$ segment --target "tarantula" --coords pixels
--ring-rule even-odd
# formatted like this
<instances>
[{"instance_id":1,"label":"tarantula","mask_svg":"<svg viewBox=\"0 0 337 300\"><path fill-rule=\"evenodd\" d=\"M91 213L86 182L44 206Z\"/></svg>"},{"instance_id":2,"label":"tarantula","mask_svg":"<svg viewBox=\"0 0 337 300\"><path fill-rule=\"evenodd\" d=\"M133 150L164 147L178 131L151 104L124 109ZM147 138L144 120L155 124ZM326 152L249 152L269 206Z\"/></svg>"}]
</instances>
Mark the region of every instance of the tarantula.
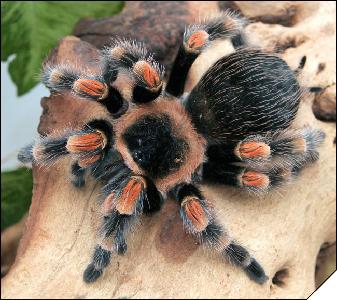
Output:
<instances>
[{"instance_id":1,"label":"tarantula","mask_svg":"<svg viewBox=\"0 0 337 300\"><path fill-rule=\"evenodd\" d=\"M46 165L68 154L72 160L71 171L73 184L77 187L83 187L85 171L90 172L95 179L103 182L101 205L102 219L99 237L90 263L84 271L84 282L94 282L108 265L113 253L122 254L127 250L126 234L142 213L158 211L169 194L180 204L180 215L188 232L244 270L251 279L261 284L268 279L262 267L246 249L231 237L215 217L214 208L199 189L201 183L217 183L230 185L255 193L263 193L291 179L306 165L318 159L317 148L324 138L323 132L308 127L297 129L289 129L296 115L304 89L300 87L296 75L304 67L305 57L295 71L291 70L285 61L273 54L251 47L246 36L244 20L231 13L226 13L199 24L195 24L187 27L168 82L164 83L164 70L142 44L124 39L114 40L112 45L101 51L102 75L88 75L69 66L59 65L44 65L42 81L52 93L70 91L78 96L98 102L106 108L108 117L104 119L93 119L80 130L69 130L62 135L47 135L19 152L20 161ZM217 40L226 40L233 49L207 70L195 87L189 93L184 93L184 86L191 66L198 56Z\"/></svg>"}]
</instances>

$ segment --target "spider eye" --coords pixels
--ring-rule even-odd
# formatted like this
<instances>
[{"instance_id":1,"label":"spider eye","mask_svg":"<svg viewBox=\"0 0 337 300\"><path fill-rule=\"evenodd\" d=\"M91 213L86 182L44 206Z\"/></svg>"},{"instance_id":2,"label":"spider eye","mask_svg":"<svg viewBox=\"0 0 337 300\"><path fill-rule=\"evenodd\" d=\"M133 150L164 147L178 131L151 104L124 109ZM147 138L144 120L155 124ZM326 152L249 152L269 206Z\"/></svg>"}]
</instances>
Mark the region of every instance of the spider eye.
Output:
<instances>
[{"instance_id":1,"label":"spider eye","mask_svg":"<svg viewBox=\"0 0 337 300\"><path fill-rule=\"evenodd\" d=\"M139 150L135 150L137 151L134 151L133 155L134 159L138 162L142 162L144 160L145 156L143 152Z\"/></svg>"}]
</instances>

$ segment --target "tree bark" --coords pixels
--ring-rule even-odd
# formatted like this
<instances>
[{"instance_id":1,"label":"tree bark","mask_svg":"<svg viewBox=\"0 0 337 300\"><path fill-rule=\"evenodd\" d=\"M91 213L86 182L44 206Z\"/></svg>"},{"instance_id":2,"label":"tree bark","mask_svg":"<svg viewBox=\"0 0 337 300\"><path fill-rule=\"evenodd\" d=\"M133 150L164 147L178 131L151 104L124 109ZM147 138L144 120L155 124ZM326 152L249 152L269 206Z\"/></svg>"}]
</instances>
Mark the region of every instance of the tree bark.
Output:
<instances>
[{"instance_id":1,"label":"tree bark","mask_svg":"<svg viewBox=\"0 0 337 300\"><path fill-rule=\"evenodd\" d=\"M323 244L333 245L336 239L336 147L333 142L336 129L334 123L328 123L317 120L312 111L313 95L308 94L304 99L294 126L309 125L323 130L326 134L326 139L320 150L320 161L302 171L298 179L292 184L261 198L248 196L234 188L221 186L203 186L206 196L213 201L218 213L218 218L238 241L245 245L264 267L270 281L263 285L254 284L241 270L223 261L220 257L205 250L193 239L184 232L176 203L169 199L155 216L144 216L140 224L128 238L128 252L123 256L115 256L103 276L95 283L88 285L83 282L82 274L92 255L98 223L97 213L99 209L97 202L101 185L88 177L85 187L78 189L70 184L69 160L65 159L50 169L33 166L34 182L33 197L25 232L20 244L16 261L2 281L1 298L220 298L306 298L315 290L315 268L317 255ZM292 26L288 26L254 22L248 26L249 33L267 49L275 48L284 49L279 53L295 69L303 54L308 57L302 76L304 85L335 85L335 3L322 3L307 4L316 6L310 9L295 1L296 17L292 16ZM45 134L71 126L78 129L94 116L102 116L107 113L99 104L77 98L69 93L42 98L43 111L38 132ZM47 60L56 63L76 64L93 72L97 71L98 52L94 46L75 37L65 37ZM156 41L160 34L157 30L163 23L149 24L146 31L134 32L136 37L147 31L150 45L163 45L161 58L165 64L172 61L178 40ZM197 79L214 60L221 55L221 48L208 54L206 63L198 59L191 71L189 85L193 86ZM78 35L100 47L106 42L107 37L101 38L98 21L86 21L80 25L90 32L97 32L97 44L93 34ZM103 23L120 26L126 11L120 16L107 19ZM246 2L244 10L238 0L234 5L249 18ZM126 24L125 32L132 32L132 21ZM318 73L318 65L325 62L326 67ZM169 56L165 56L167 44L171 48ZM250 10L256 9L257 2L252 2ZM287 47L289 40L293 41L292 47ZM183 18L176 22L182 23L187 19ZM300 37L303 41L296 45ZM75 32L80 32L79 26Z\"/></svg>"}]
</instances>

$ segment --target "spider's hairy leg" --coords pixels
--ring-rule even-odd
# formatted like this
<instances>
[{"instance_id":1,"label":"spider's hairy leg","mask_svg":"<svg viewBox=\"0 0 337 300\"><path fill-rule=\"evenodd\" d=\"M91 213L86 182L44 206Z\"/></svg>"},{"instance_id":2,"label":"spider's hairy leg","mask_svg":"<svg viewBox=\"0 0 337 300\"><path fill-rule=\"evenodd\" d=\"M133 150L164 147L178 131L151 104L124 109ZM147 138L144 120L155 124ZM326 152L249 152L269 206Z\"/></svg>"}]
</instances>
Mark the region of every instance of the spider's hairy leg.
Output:
<instances>
[{"instance_id":1,"label":"spider's hairy leg","mask_svg":"<svg viewBox=\"0 0 337 300\"><path fill-rule=\"evenodd\" d=\"M100 231L101 235L100 240L96 246L92 260L85 270L83 277L84 281L88 283L94 281L102 275L104 268L108 266L112 253L123 254L127 251L126 235L129 231L131 226L136 223L142 213L151 210L158 208L161 201L161 197L158 191L150 181L144 177L131 174L131 171L124 165L120 165L115 167L111 174L114 175L108 183L103 189L103 192L106 196L101 206L104 220Z\"/></svg>"},{"instance_id":2,"label":"spider's hairy leg","mask_svg":"<svg viewBox=\"0 0 337 300\"><path fill-rule=\"evenodd\" d=\"M49 165L58 159L66 155L69 155L76 160L79 167L86 168L102 158L104 152L112 142L112 126L107 122L103 120L93 120L87 124L80 130L66 130L62 133L56 133L45 136L41 136L37 141L22 149L20 151L18 155L18 159L23 162L33 162L42 165Z\"/></svg>"},{"instance_id":3,"label":"spider's hairy leg","mask_svg":"<svg viewBox=\"0 0 337 300\"><path fill-rule=\"evenodd\" d=\"M122 163L120 164L116 164L111 171L111 178L103 189L103 194L106 196L101 205L101 209L103 217L103 222L99 232L99 239L94 251L91 261L84 271L83 280L88 283L96 281L96 279L102 275L104 268L106 268L110 262L111 257L114 252L122 254L126 251L127 247L123 233L127 231L132 222L142 211L142 200L140 199L141 185L137 184L131 177L131 171ZM122 206L129 206L129 214L122 214L117 210L117 205ZM130 199L125 199L125 194L131 192ZM122 193L124 198L120 200Z\"/></svg>"},{"instance_id":4,"label":"spider's hairy leg","mask_svg":"<svg viewBox=\"0 0 337 300\"><path fill-rule=\"evenodd\" d=\"M245 20L230 12L226 12L214 16L205 20L202 22L190 25L186 28L183 39L183 42L178 51L166 90L171 94L175 96L180 96L183 92L187 76L191 66L198 56L216 40L228 40L231 48L233 51L237 48L247 45L244 29L246 22Z\"/></svg>"},{"instance_id":5,"label":"spider's hairy leg","mask_svg":"<svg viewBox=\"0 0 337 300\"><path fill-rule=\"evenodd\" d=\"M119 153L113 148L105 148L102 159L100 159L86 166L80 166L77 160L71 167L72 178L72 182L75 187L79 187L83 186L85 182L84 180L84 176L87 170L89 171L91 175L95 178L96 181L101 181L105 182L117 175L117 174L124 165L121 157Z\"/></svg>"},{"instance_id":6,"label":"spider's hairy leg","mask_svg":"<svg viewBox=\"0 0 337 300\"><path fill-rule=\"evenodd\" d=\"M117 114L123 106L123 101L122 97L118 91L107 84L104 80L103 76L99 75L87 75L76 69L68 66L54 65L55 66L45 65L42 71L42 82L52 93L59 92L64 92L68 91L73 93L73 94L82 98L99 102L107 108L110 113Z\"/></svg>"},{"instance_id":7,"label":"spider's hairy leg","mask_svg":"<svg viewBox=\"0 0 337 300\"><path fill-rule=\"evenodd\" d=\"M42 81L45 86L52 92L71 91L80 96L86 98L93 100L99 101L103 100L107 98L109 93L108 87L107 85L100 76L87 76L83 74L78 70L67 66L55 65L44 65L42 72Z\"/></svg>"},{"instance_id":8,"label":"spider's hairy leg","mask_svg":"<svg viewBox=\"0 0 337 300\"><path fill-rule=\"evenodd\" d=\"M115 253L122 255L127 251L127 245L125 240L125 236L129 229L132 225L137 219L137 217L133 215L124 215L120 214L115 210L112 211L109 216L105 216L104 219L105 219L102 227L103 236L97 244L94 251L91 261L87 266L83 274L83 279L86 283L90 283L95 281L102 275L104 270L109 264L111 260L112 255Z\"/></svg>"},{"instance_id":9,"label":"spider's hairy leg","mask_svg":"<svg viewBox=\"0 0 337 300\"><path fill-rule=\"evenodd\" d=\"M31 163L33 162L43 164L47 164L69 153L66 148L67 139L70 134L66 134L59 137L52 137L51 135L47 137L40 137L39 140L21 149L18 154L18 160L24 163Z\"/></svg>"},{"instance_id":10,"label":"spider's hairy leg","mask_svg":"<svg viewBox=\"0 0 337 300\"><path fill-rule=\"evenodd\" d=\"M262 166L272 168L272 167L295 168L299 169L308 164L315 162L319 157L318 148L324 140L325 134L321 130L308 127L298 129L288 129L269 134L259 135L250 135L238 142L229 142L225 144L214 145L209 147L207 151L207 156L211 162L221 162L225 161L230 162L242 162L251 167L260 167Z\"/></svg>"},{"instance_id":11,"label":"spider's hairy leg","mask_svg":"<svg viewBox=\"0 0 337 300\"><path fill-rule=\"evenodd\" d=\"M143 103L155 100L155 99L161 95L163 88L163 81L164 69L159 63L155 61L152 54L145 48L143 44L134 41L117 39L112 41L113 44L103 50L104 66L104 77L107 82L120 91L124 99L138 103Z\"/></svg>"},{"instance_id":12,"label":"spider's hairy leg","mask_svg":"<svg viewBox=\"0 0 337 300\"><path fill-rule=\"evenodd\" d=\"M295 167L282 167L264 168L264 166L258 167L239 166L231 163L223 163L219 164L215 162L206 162L203 166L202 178L204 182L229 185L234 186L255 194L263 194L274 188L281 186L292 181L294 177L298 174L299 169Z\"/></svg>"},{"instance_id":13,"label":"spider's hairy leg","mask_svg":"<svg viewBox=\"0 0 337 300\"><path fill-rule=\"evenodd\" d=\"M85 167L99 159L101 156L102 151L106 145L106 137L102 132L90 129L91 130L87 130L83 130L70 133L60 137L55 137L51 136L43 137L29 149L32 154L33 161L39 164L46 165L65 155L70 154L78 158L78 163L80 167Z\"/></svg>"},{"instance_id":14,"label":"spider's hairy leg","mask_svg":"<svg viewBox=\"0 0 337 300\"><path fill-rule=\"evenodd\" d=\"M325 138L325 133L318 129L307 127L299 129L290 129L276 133L271 138L269 143L273 160L273 164L280 166L291 167L299 169L318 160L319 156L318 148L323 142Z\"/></svg>"},{"instance_id":15,"label":"spider's hairy leg","mask_svg":"<svg viewBox=\"0 0 337 300\"><path fill-rule=\"evenodd\" d=\"M62 157L69 155L76 161L71 164L70 170L71 176L71 181L75 187L82 187L86 183L84 178L86 169L103 158L103 154L106 138L103 132L83 130L82 131L70 132L62 136L57 137L53 136L41 137L40 140L21 149L18 154L18 160L24 163L35 163L39 165L51 166L55 162ZM78 151L78 147L81 147L81 151Z\"/></svg>"},{"instance_id":16,"label":"spider's hairy leg","mask_svg":"<svg viewBox=\"0 0 337 300\"><path fill-rule=\"evenodd\" d=\"M195 235L204 244L217 251L228 260L244 270L249 277L256 282L262 284L268 279L263 269L257 261L251 256L247 250L232 239L221 225L216 220L212 209L198 188L191 184L183 184L175 188L175 197L180 204L180 214L182 218L184 226L190 234Z\"/></svg>"}]
</instances>

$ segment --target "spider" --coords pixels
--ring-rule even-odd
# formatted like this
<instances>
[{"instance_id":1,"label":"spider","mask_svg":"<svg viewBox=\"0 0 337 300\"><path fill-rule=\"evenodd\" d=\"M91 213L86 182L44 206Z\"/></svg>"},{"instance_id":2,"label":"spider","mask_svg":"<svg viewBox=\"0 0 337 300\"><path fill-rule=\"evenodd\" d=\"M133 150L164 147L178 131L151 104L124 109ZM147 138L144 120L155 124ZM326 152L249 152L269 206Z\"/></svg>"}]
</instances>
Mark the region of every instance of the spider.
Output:
<instances>
[{"instance_id":1,"label":"spider","mask_svg":"<svg viewBox=\"0 0 337 300\"><path fill-rule=\"evenodd\" d=\"M97 280L109 264L113 254L124 254L127 250L126 235L142 214L157 211L169 196L174 198L180 206L180 214L185 229L206 245L242 269L254 281L261 284L269 280L263 268L247 249L233 238L215 216L215 209L199 188L202 183L226 184L257 194L268 192L273 188L290 181L302 168L318 159L317 147L324 141L324 132L308 127L294 129L290 128L305 90L298 84L297 75L304 66L305 56L296 70L291 70L285 61L275 55L250 46L245 31L245 20L228 12L187 27L167 84L164 79L164 69L141 43L124 39L113 40L112 44L101 51L102 71L100 75L89 75L65 65L44 65L41 80L52 93L70 91L79 97L96 101L107 109L107 118L93 119L79 130L70 129L61 134L51 134L22 149L18 156L21 161L47 165L67 155L71 158L72 183L79 188L85 184L84 176L87 171L97 180L103 182L102 195L99 199L102 215L98 238L91 261L84 271L83 280L88 283ZM184 93L184 87L190 68L195 60L208 48L219 40L228 42L232 50L209 68L191 91Z\"/></svg>"}]
</instances>

